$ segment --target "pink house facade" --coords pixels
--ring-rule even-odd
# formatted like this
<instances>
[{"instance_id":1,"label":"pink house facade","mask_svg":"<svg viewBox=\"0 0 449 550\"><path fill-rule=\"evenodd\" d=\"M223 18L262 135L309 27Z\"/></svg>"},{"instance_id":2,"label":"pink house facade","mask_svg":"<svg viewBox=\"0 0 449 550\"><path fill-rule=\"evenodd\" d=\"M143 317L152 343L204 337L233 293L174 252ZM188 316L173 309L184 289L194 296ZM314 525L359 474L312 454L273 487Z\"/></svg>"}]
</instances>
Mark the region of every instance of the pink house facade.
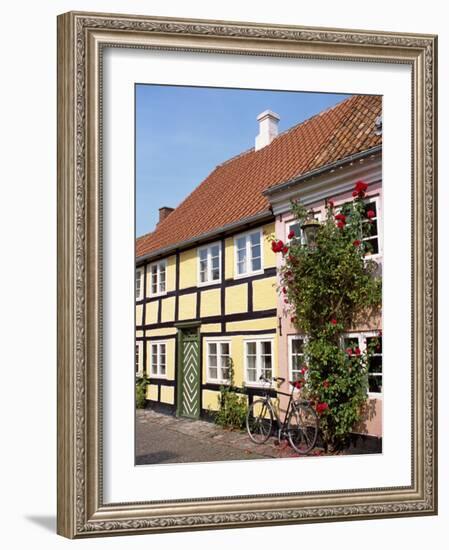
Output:
<instances>
[{"instance_id":1,"label":"pink house facade","mask_svg":"<svg viewBox=\"0 0 449 550\"><path fill-rule=\"evenodd\" d=\"M289 233L293 230L298 238L302 236L298 222L294 219L290 206L291 199L299 199L310 210L314 211L314 217L321 221L326 217L325 208L326 200L333 199L336 211L345 202L351 201L355 181L362 180L369 185L365 201L370 210L375 212L372 234L369 238L373 253L366 257L377 262L380 274L382 269L383 234L382 227L382 176L381 145L341 162L330 165L320 172L277 185L266 192L275 216L275 237L287 242ZM295 379L304 361L303 352L304 335L299 334L290 321L292 314L280 295L277 302L278 330L279 345L278 349L279 375L287 380L280 389L285 392L289 391L288 381ZM353 428L354 433L378 438L382 438L382 346L380 345L371 359L369 367L369 392L364 415L361 422ZM369 343L370 338L379 337L379 332L382 328L382 318L364 318L344 335L342 344L345 348L355 344L363 351ZM281 267L282 258L279 253L277 268ZM281 411L286 404L281 399Z\"/></svg>"}]
</instances>

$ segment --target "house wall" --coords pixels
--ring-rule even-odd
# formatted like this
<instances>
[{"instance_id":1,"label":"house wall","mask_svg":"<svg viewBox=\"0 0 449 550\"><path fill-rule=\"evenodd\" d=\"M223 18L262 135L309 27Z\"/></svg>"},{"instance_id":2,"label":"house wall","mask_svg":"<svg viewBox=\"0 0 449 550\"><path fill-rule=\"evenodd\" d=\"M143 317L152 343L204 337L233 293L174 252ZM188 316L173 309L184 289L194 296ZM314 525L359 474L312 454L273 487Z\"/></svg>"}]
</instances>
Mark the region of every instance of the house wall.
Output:
<instances>
[{"instance_id":1,"label":"house wall","mask_svg":"<svg viewBox=\"0 0 449 550\"><path fill-rule=\"evenodd\" d=\"M298 334L297 330L290 321L291 313L282 298L278 295L277 304L277 315L280 321L279 354L279 366L280 376L285 378L286 382L282 384L281 390L288 393L291 387L288 383L292 378L289 367L289 347L288 342L290 337ZM354 427L354 432L378 437L382 437L382 394L369 394L363 417L360 423ZM382 256L382 242L383 238L382 227L382 185L379 179L370 184L367 193L367 198L377 198L380 254L376 255L376 259L381 262ZM291 211L277 215L275 232L277 238L286 241L288 232L288 224L295 220ZM376 331L382 328L382 319L377 317L362 321L349 332L356 333L368 331ZM352 200L352 189L336 195L329 192L328 198L333 199L336 208L346 202ZM321 219L325 219L325 199L308 204L307 207L320 214ZM282 256L278 254L276 260L278 270L282 264ZM287 398L281 397L281 410L285 410ZM279 288L279 278L277 284Z\"/></svg>"},{"instance_id":2,"label":"house wall","mask_svg":"<svg viewBox=\"0 0 449 550\"><path fill-rule=\"evenodd\" d=\"M228 235L212 242L220 242L222 261L220 282L207 285L199 284L198 247L174 253L162 259L166 260L166 293L161 296L150 296L151 277L150 272L151 261L144 265L144 289L142 299L136 302L136 332L138 340L145 342L143 363L150 382L147 388L147 400L175 410L177 403L177 374L178 322L200 322L199 333L201 364L201 412L217 410L220 384L209 378L207 373L206 342L210 339L226 338L229 342L234 369L234 385L240 388L246 385L246 398L250 401L261 392L261 384L248 384L245 378L244 341L251 337L272 339L273 365L273 375L277 376L278 353L276 304L276 258L271 249L269 237L274 236L275 225L274 221L249 229L262 231L262 272L253 275L241 277L236 276L235 239L240 233ZM150 345L155 342L166 342L166 376L152 376L150 370Z\"/></svg>"}]
</instances>

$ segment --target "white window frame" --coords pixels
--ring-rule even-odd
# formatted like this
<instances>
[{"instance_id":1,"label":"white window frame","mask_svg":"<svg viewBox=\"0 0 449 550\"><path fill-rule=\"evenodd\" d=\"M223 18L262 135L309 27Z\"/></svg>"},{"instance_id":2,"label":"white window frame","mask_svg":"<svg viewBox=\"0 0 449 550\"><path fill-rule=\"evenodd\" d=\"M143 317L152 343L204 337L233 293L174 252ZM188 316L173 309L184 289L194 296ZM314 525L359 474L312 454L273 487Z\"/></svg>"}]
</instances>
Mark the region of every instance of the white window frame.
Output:
<instances>
[{"instance_id":1,"label":"white window frame","mask_svg":"<svg viewBox=\"0 0 449 550\"><path fill-rule=\"evenodd\" d=\"M165 259L149 264L148 273L149 271L149 296L153 297L158 296L162 296L167 294L167 261L168 260ZM165 274L165 290L160 292L160 274L162 265L164 266ZM153 293L153 275L152 271L154 266L157 266L157 276L156 274L157 282L157 291Z\"/></svg>"},{"instance_id":2,"label":"white window frame","mask_svg":"<svg viewBox=\"0 0 449 550\"><path fill-rule=\"evenodd\" d=\"M371 197L367 195L364 199L364 203L370 203L374 202L376 206L376 216L374 219L377 223L377 232L378 248L378 252L373 254L368 253L365 255L365 259L376 260L382 258L383 247L382 238L380 214L379 210L380 196L376 195ZM363 241L369 241L373 237L366 237L361 239Z\"/></svg>"},{"instance_id":3,"label":"white window frame","mask_svg":"<svg viewBox=\"0 0 449 550\"><path fill-rule=\"evenodd\" d=\"M197 250L197 286L207 286L221 283L222 257L222 248L221 243L222 242L218 241L204 246L199 247ZM212 259L211 250L213 246L218 246L219 252L219 278L214 280L212 278ZM200 254L202 250L207 250L207 280L201 283L200 274Z\"/></svg>"},{"instance_id":4,"label":"white window frame","mask_svg":"<svg viewBox=\"0 0 449 550\"><path fill-rule=\"evenodd\" d=\"M288 340L288 369L289 381L293 381L294 380L293 373L293 355L292 353L293 349L293 343L292 345L293 340L302 340L304 344L307 342L307 336L299 334L291 334L287 336ZM305 358L305 354L303 354L304 356Z\"/></svg>"},{"instance_id":5,"label":"white window frame","mask_svg":"<svg viewBox=\"0 0 449 550\"><path fill-rule=\"evenodd\" d=\"M203 339L205 343L206 363L206 382L208 383L226 385L230 385L230 379L223 378L222 376L218 377L215 379L210 377L209 372L209 344L217 344L217 375L219 371L221 374L221 357L220 344L227 343L229 347L229 357L232 358L232 345L230 337L211 337Z\"/></svg>"},{"instance_id":6,"label":"white window frame","mask_svg":"<svg viewBox=\"0 0 449 550\"><path fill-rule=\"evenodd\" d=\"M275 371L275 350L274 343L275 339L271 333L266 335L259 335L243 339L244 370L244 375L245 385L251 387L273 387L273 382L271 382L269 386L265 383L259 380L261 373L262 375L261 360L261 353L260 353L262 342L267 342L268 340L271 344L271 351L272 377L276 376ZM248 381L248 363L246 350L247 346L247 343L256 343L256 381Z\"/></svg>"},{"instance_id":7,"label":"white window frame","mask_svg":"<svg viewBox=\"0 0 449 550\"><path fill-rule=\"evenodd\" d=\"M136 377L140 378L144 375L143 354L143 346L144 342L140 340L136 340L135 342L137 359L137 364L138 368L136 373Z\"/></svg>"},{"instance_id":8,"label":"white window frame","mask_svg":"<svg viewBox=\"0 0 449 550\"><path fill-rule=\"evenodd\" d=\"M379 332L377 331L362 331L358 332L346 333L342 334L341 339L341 344L343 349L346 349L344 342L344 338L358 338L358 346L360 349L361 353L365 353L367 346L366 338L375 337L379 336ZM383 392L372 392L368 391L368 396L371 397L381 398L383 396ZM382 361L382 372L380 373L382 378L382 389L383 387L383 379L384 375L383 366L383 359ZM383 352L382 354L382 360L383 358Z\"/></svg>"},{"instance_id":9,"label":"white window frame","mask_svg":"<svg viewBox=\"0 0 449 550\"><path fill-rule=\"evenodd\" d=\"M365 253L364 259L369 260L373 260L377 261L382 259L383 251L383 236L381 224L381 218L379 209L380 199L380 195L374 195L372 196L365 196L363 200L365 204L372 202L376 203L376 215L375 219L377 222L377 227L378 253L374 254ZM335 207L335 214L341 213L341 209L344 203ZM363 241L370 240L370 237L366 237L361 239Z\"/></svg>"},{"instance_id":10,"label":"white window frame","mask_svg":"<svg viewBox=\"0 0 449 550\"><path fill-rule=\"evenodd\" d=\"M149 342L149 378L156 378L167 379L168 354L168 342L165 340L153 340ZM165 373L160 373L160 346L165 344ZM156 366L156 373L153 372L153 345L157 345L157 356L158 358Z\"/></svg>"},{"instance_id":11,"label":"white window frame","mask_svg":"<svg viewBox=\"0 0 449 550\"><path fill-rule=\"evenodd\" d=\"M264 272L264 246L263 233L262 229L256 229L239 234L234 237L234 279L239 279L248 277L253 275L260 274ZM259 232L260 242L260 256L261 268L257 270L252 270L251 265L252 258L250 256L250 251L251 247L250 242L250 235L254 234ZM238 273L238 257L237 240L244 237L246 238L246 272L241 274Z\"/></svg>"},{"instance_id":12,"label":"white window frame","mask_svg":"<svg viewBox=\"0 0 449 550\"><path fill-rule=\"evenodd\" d=\"M138 267L140 268L136 268L136 281L135 283L136 287L135 286L136 293L135 291L136 297L136 301L139 301L143 299L144 287L144 267ZM139 293L137 293L137 281L138 277L140 280L140 286Z\"/></svg>"}]
</instances>

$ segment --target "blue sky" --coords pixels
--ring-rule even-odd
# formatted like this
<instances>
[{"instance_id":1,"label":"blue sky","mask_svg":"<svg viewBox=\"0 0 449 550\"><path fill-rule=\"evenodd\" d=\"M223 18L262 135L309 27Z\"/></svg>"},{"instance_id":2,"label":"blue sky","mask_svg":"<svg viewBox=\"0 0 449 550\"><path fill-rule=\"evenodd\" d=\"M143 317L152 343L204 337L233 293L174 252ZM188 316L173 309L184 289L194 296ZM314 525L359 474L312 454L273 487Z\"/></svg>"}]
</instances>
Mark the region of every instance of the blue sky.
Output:
<instances>
[{"instance_id":1,"label":"blue sky","mask_svg":"<svg viewBox=\"0 0 449 550\"><path fill-rule=\"evenodd\" d=\"M136 235L139 236L154 229L158 218L158 209L162 206L176 207L218 164L254 146L254 141L258 131L257 114L269 109L280 115L279 131L283 131L319 112L345 99L347 95L314 93L166 86L141 84L136 86Z\"/></svg>"}]
</instances>

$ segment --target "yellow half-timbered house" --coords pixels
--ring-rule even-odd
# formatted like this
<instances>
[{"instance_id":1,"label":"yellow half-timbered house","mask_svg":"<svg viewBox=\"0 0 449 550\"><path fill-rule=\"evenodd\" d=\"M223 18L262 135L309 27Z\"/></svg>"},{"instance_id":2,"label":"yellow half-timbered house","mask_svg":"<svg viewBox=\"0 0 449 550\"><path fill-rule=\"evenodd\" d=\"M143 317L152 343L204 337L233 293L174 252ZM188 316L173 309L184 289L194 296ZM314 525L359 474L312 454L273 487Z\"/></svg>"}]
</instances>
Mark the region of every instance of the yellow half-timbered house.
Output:
<instances>
[{"instance_id":1,"label":"yellow half-timbered house","mask_svg":"<svg viewBox=\"0 0 449 550\"><path fill-rule=\"evenodd\" d=\"M275 232L275 217L266 191L272 187L323 168L335 162L377 146L381 140L375 130L375 122L381 112L381 99L373 96L356 96L278 135L277 130L278 116L269 110L258 116L260 127L254 148L221 164L175 209L161 207L159 222L154 231L136 240L136 373L146 373L150 380L147 390L147 398L151 406L174 412L178 415L195 418L217 409L220 386L229 382L229 364L233 366L235 387L244 388L249 401L261 392L260 375L277 376L280 372L278 353L280 323L276 285L276 260L269 239Z\"/></svg>"}]
</instances>

